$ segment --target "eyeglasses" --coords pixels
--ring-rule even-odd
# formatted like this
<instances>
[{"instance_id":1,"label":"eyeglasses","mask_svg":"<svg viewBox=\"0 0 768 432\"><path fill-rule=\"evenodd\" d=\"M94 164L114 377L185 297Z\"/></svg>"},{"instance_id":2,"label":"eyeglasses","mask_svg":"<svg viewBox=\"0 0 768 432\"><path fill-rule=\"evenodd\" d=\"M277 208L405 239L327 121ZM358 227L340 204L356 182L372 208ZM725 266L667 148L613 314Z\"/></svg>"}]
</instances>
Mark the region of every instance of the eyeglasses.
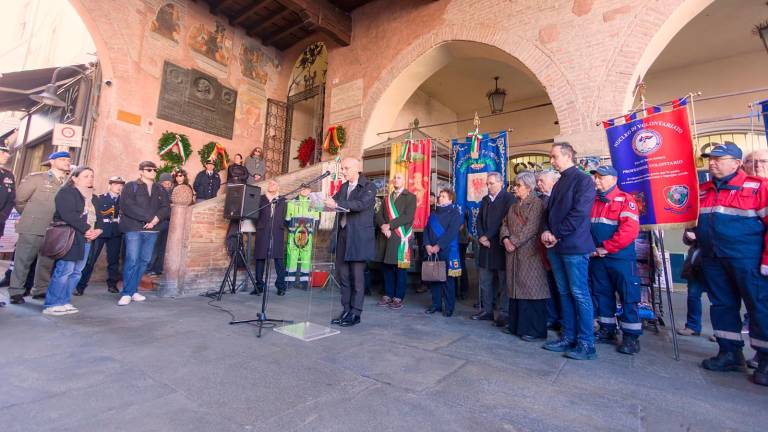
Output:
<instances>
[{"instance_id":1,"label":"eyeglasses","mask_svg":"<svg viewBox=\"0 0 768 432\"><path fill-rule=\"evenodd\" d=\"M762 165L768 164L768 159L747 159L745 162L745 164L764 164Z\"/></svg>"},{"instance_id":2,"label":"eyeglasses","mask_svg":"<svg viewBox=\"0 0 768 432\"><path fill-rule=\"evenodd\" d=\"M185 176L182 174L176 174L175 178L176 177L181 178Z\"/></svg>"},{"instance_id":3,"label":"eyeglasses","mask_svg":"<svg viewBox=\"0 0 768 432\"><path fill-rule=\"evenodd\" d=\"M710 157L709 160L710 163L714 163L718 164L724 161L731 160L741 160L736 158L730 157L724 157L714 158Z\"/></svg>"},{"instance_id":4,"label":"eyeglasses","mask_svg":"<svg viewBox=\"0 0 768 432\"><path fill-rule=\"evenodd\" d=\"M148 172L155 172L158 170L155 168L146 168L144 169L143 170L143 171Z\"/></svg>"}]
</instances>

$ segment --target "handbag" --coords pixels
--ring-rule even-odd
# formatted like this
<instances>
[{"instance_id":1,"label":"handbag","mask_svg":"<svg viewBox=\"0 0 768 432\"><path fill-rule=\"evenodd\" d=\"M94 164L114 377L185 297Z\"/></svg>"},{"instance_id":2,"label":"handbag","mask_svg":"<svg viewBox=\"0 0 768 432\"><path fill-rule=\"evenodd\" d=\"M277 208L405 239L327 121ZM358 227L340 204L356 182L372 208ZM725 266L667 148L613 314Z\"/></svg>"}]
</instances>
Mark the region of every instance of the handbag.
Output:
<instances>
[{"instance_id":1,"label":"handbag","mask_svg":"<svg viewBox=\"0 0 768 432\"><path fill-rule=\"evenodd\" d=\"M40 251L41 255L54 259L61 259L71 249L74 242L75 234L75 229L63 221L54 221L46 230L43 242Z\"/></svg>"},{"instance_id":2,"label":"handbag","mask_svg":"<svg viewBox=\"0 0 768 432\"><path fill-rule=\"evenodd\" d=\"M425 282L445 282L447 277L446 270L446 262L438 260L435 254L427 257L427 260L422 262L421 271L421 279Z\"/></svg>"}]
</instances>

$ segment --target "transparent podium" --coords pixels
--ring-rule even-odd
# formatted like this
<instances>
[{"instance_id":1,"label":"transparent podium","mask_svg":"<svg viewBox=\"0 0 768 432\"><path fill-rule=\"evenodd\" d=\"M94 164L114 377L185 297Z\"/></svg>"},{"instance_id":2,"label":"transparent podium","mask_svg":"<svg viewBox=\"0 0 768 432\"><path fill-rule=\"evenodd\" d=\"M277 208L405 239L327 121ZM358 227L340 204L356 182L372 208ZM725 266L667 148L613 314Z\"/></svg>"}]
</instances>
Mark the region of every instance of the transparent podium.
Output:
<instances>
[{"instance_id":1,"label":"transparent podium","mask_svg":"<svg viewBox=\"0 0 768 432\"><path fill-rule=\"evenodd\" d=\"M335 270L335 256L321 253L330 249L327 243L318 248L316 241L321 233L322 224L319 220L335 217L335 213L346 212L343 208L336 211L322 211L323 215L312 223L314 227L311 256L300 254L303 259L296 260L295 280L285 282L294 284L293 295L306 294L306 308L304 320L275 328L274 331L305 341L311 341L338 334L339 330L329 327L330 322L333 318L333 312L338 306L337 284L334 276ZM289 240L295 242L288 248L299 249L304 241L299 229L295 231L293 235ZM306 293L295 287L300 284L306 287ZM324 231L323 234L328 233L331 237L335 235L335 231ZM300 269L309 269L308 274ZM290 279L289 268L286 273Z\"/></svg>"}]
</instances>

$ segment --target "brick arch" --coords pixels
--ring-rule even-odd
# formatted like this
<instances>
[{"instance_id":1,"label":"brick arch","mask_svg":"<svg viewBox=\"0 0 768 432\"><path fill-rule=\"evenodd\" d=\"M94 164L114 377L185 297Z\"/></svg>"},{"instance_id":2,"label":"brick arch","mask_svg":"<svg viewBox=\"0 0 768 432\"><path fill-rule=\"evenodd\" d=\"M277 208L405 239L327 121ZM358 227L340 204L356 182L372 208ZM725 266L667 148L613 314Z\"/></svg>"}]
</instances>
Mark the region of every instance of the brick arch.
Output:
<instances>
[{"instance_id":1,"label":"brick arch","mask_svg":"<svg viewBox=\"0 0 768 432\"><path fill-rule=\"evenodd\" d=\"M520 62L543 86L552 102L560 124L560 134L567 134L579 131L585 123L585 116L580 110L580 103L574 84L569 81L561 66L553 60L553 56L537 43L509 33L486 30L477 26L448 25L418 39L396 57L369 90L365 98L363 108L363 128L357 128L352 133L352 142L362 142L362 148L370 147L378 142L376 133L391 124L402 105L396 108L395 113L383 114L382 101L387 99L387 94L405 86L416 88L437 70L437 68L426 74L422 71L421 76L427 75L419 82L407 82L409 69L426 56L442 45L454 42L465 42L476 43L496 48Z\"/></svg>"},{"instance_id":2,"label":"brick arch","mask_svg":"<svg viewBox=\"0 0 768 432\"><path fill-rule=\"evenodd\" d=\"M602 81L605 85L594 95L594 104L595 110L592 116L597 119L618 115L631 109L634 102L633 94L636 83L642 78L674 36L694 18L716 0L669 0L664 2L648 2L642 7L636 9L635 16L622 34L622 40L612 57L612 61Z\"/></svg>"}]
</instances>

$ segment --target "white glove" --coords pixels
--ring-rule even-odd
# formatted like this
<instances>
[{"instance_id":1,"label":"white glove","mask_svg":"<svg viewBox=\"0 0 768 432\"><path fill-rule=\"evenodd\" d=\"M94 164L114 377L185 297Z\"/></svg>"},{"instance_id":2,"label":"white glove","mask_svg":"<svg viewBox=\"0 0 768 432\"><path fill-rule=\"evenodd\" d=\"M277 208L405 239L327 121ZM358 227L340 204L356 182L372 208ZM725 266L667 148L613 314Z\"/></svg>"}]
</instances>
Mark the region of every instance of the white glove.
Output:
<instances>
[{"instance_id":1,"label":"white glove","mask_svg":"<svg viewBox=\"0 0 768 432\"><path fill-rule=\"evenodd\" d=\"M762 276L768 276L768 265L761 265L760 268L760 272Z\"/></svg>"}]
</instances>

